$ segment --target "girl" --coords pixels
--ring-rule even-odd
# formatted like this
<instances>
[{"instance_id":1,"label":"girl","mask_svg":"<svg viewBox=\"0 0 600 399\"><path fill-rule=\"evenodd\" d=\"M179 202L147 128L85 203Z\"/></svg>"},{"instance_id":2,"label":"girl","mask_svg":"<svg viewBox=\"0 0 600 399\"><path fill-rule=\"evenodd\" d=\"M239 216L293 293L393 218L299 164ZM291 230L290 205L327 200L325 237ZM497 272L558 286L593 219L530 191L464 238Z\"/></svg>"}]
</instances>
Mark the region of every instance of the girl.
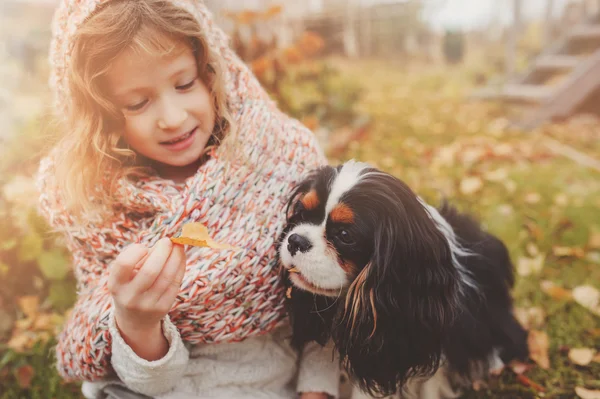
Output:
<instances>
[{"instance_id":1,"label":"girl","mask_svg":"<svg viewBox=\"0 0 600 399\"><path fill-rule=\"evenodd\" d=\"M276 239L285 221L284 208L289 191L308 171L326 162L312 134L298 122L283 115L228 45L224 33L214 25L207 9L196 0L64 0L55 14L50 58L56 110L65 133L39 167L40 210L54 229L63 233L74 260L79 297L59 339L57 350L58 370L67 379L84 380L83 391L87 398L137 398L147 396L167 398L292 398L299 392L306 398L337 397L339 368L330 351L308 346L299 357L290 347L275 256ZM205 223L216 240L237 246L237 251L172 245L168 238L179 232L183 224L194 221Z\"/></svg>"}]
</instances>

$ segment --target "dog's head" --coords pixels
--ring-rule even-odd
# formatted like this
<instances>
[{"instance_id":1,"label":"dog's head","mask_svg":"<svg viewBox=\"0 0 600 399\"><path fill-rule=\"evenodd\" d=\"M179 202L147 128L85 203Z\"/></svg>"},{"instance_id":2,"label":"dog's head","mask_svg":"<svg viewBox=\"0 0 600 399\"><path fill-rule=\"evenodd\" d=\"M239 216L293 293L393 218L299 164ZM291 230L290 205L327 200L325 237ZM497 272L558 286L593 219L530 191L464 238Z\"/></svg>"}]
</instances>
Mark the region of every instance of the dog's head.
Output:
<instances>
[{"instance_id":1,"label":"dog's head","mask_svg":"<svg viewBox=\"0 0 600 399\"><path fill-rule=\"evenodd\" d=\"M288 205L288 223L280 241L279 253L287 283L294 287L290 300L292 316L295 335L317 340L332 339L348 372L361 387L373 393L392 394L408 377L431 374L439 365L443 339L457 311L460 290L465 278L456 259L461 250L450 227L436 209L424 203L400 180L365 164L351 161L337 167L325 167L318 170L302 183L293 194Z\"/></svg>"}]
</instances>

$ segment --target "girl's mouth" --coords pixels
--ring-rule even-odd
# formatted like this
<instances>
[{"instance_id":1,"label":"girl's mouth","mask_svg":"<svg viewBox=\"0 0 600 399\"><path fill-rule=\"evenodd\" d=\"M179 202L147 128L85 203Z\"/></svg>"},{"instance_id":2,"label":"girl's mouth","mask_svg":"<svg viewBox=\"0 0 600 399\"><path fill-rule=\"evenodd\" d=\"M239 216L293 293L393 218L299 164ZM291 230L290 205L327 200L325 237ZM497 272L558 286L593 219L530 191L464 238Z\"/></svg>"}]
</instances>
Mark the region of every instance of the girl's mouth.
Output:
<instances>
[{"instance_id":1,"label":"girl's mouth","mask_svg":"<svg viewBox=\"0 0 600 399\"><path fill-rule=\"evenodd\" d=\"M173 150L180 150L185 149L189 147L193 141L196 132L198 128L196 127L187 133L172 140L161 142L160 144Z\"/></svg>"}]
</instances>

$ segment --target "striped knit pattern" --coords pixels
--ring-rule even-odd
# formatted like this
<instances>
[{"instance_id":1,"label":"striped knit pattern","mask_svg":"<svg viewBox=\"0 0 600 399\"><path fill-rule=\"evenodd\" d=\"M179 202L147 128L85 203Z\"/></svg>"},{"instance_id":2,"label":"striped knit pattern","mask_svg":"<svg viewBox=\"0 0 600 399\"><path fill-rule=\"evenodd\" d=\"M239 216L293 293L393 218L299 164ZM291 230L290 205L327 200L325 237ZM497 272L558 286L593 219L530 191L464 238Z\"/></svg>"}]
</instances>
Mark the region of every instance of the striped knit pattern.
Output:
<instances>
[{"instance_id":1,"label":"striped knit pattern","mask_svg":"<svg viewBox=\"0 0 600 399\"><path fill-rule=\"evenodd\" d=\"M169 315L187 344L234 342L272 330L284 321L283 292L278 277L275 243L285 221L285 206L290 190L312 169L325 163L325 159L312 133L295 120L280 112L245 65L228 46L225 34L212 23L212 18L203 4L192 0L172 0L192 13L206 30L209 43L217 48L227 66L228 94L244 147L246 162L226 165L218 147L196 174L180 185L156 176L134 182L122 180L116 195L123 207L108 217L81 225L75 223L61 201L59 183L53 178L53 152L41 162L37 180L40 197L40 210L53 228L64 233L67 245L73 256L75 274L79 284L78 300L59 338L57 354L59 372L67 379L92 381L106 378L110 373L110 337L108 321L112 306L107 284L110 263L127 245L137 242L152 245L161 238L177 234L184 223L196 221L205 224L215 239L242 248L235 251L221 251L208 248L187 247L187 268L178 300ZM55 93L57 112L65 112L69 107L67 70L74 33L83 20L100 4L108 0L64 0L57 11L53 25L54 33L50 57L52 66L51 86Z\"/></svg>"}]
</instances>

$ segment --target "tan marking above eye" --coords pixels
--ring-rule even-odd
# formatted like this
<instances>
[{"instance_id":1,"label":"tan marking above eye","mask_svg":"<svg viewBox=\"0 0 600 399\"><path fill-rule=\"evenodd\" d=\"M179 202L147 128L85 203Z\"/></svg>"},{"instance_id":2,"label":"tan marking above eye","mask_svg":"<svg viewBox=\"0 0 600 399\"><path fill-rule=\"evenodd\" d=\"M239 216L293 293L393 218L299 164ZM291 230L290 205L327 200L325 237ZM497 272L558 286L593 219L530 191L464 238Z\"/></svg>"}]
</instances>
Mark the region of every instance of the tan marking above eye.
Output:
<instances>
[{"instance_id":1,"label":"tan marking above eye","mask_svg":"<svg viewBox=\"0 0 600 399\"><path fill-rule=\"evenodd\" d=\"M315 190L310 190L301 200L302 204L306 210L313 210L317 208L320 202L317 194Z\"/></svg>"},{"instance_id":2,"label":"tan marking above eye","mask_svg":"<svg viewBox=\"0 0 600 399\"><path fill-rule=\"evenodd\" d=\"M339 223L345 223L349 224L354 222L354 214L351 208L347 204L340 203L334 207L330 213L330 217L332 222Z\"/></svg>"}]
</instances>

